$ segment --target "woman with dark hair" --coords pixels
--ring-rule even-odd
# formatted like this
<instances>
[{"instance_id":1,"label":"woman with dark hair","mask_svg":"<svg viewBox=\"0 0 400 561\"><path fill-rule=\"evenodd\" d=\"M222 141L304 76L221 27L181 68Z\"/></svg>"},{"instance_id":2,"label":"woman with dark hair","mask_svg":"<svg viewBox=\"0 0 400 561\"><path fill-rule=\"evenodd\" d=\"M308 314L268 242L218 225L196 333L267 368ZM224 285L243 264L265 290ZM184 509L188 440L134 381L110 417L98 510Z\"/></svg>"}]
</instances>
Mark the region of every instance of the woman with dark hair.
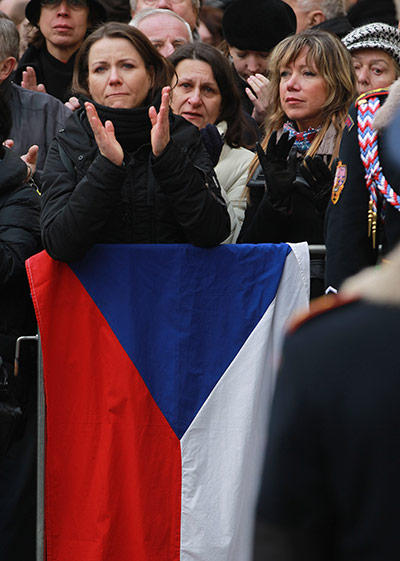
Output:
<instances>
[{"instance_id":1,"label":"woman with dark hair","mask_svg":"<svg viewBox=\"0 0 400 561\"><path fill-rule=\"evenodd\" d=\"M22 56L15 74L14 81L26 88L49 93L64 102L70 97L70 90L76 54L87 34L106 18L106 13L102 5L96 0L30 0L26 7L26 17L31 25L31 31L27 49Z\"/></svg>"},{"instance_id":2,"label":"woman with dark hair","mask_svg":"<svg viewBox=\"0 0 400 561\"><path fill-rule=\"evenodd\" d=\"M213 246L223 241L230 232L229 216L214 175L211 161L201 141L199 132L180 117L169 114L169 95L173 69L140 31L129 25L111 22L95 30L84 42L77 56L73 82L73 90L79 97L82 106L68 120L64 130L60 131L49 150L43 176L41 225L44 247L53 258L71 262L82 257L94 243L191 243L198 246Z\"/></svg>"},{"instance_id":3,"label":"woman with dark hair","mask_svg":"<svg viewBox=\"0 0 400 561\"><path fill-rule=\"evenodd\" d=\"M246 182L249 164L253 158L253 153L246 148L245 135L251 133L241 108L240 97L227 59L215 48L205 43L197 42L181 46L169 59L175 68L177 80L171 92L171 109L199 128L206 146L212 158L215 171L223 192L232 207L231 224L231 234L225 243L232 243L236 241L244 217L245 203L243 192Z\"/></svg>"},{"instance_id":4,"label":"woman with dark hair","mask_svg":"<svg viewBox=\"0 0 400 561\"><path fill-rule=\"evenodd\" d=\"M239 240L245 243L273 243L306 241L311 244L324 244L324 216L333 184L334 162L339 153L339 147L350 105L356 94L356 78L350 54L337 37L330 33L318 30L306 30L279 43L272 53L270 60L270 86L271 100L266 122L266 135L261 146L257 146L258 153L250 169L250 179L247 189L248 207ZM323 291L323 261L316 260L312 264L312 296Z\"/></svg>"}]
</instances>

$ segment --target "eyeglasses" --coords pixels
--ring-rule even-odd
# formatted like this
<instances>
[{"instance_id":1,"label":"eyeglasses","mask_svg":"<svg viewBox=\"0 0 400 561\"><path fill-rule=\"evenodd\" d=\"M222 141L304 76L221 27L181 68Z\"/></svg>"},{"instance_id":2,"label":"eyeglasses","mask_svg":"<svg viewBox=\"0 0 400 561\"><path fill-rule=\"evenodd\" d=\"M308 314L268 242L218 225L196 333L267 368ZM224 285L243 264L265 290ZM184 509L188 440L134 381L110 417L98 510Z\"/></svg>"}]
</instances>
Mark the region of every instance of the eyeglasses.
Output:
<instances>
[{"instance_id":1,"label":"eyeglasses","mask_svg":"<svg viewBox=\"0 0 400 561\"><path fill-rule=\"evenodd\" d=\"M86 0L66 0L69 7L76 10L81 9L88 7L88 1ZM62 0L41 0L40 4L41 4L42 7L54 8L60 5Z\"/></svg>"}]
</instances>

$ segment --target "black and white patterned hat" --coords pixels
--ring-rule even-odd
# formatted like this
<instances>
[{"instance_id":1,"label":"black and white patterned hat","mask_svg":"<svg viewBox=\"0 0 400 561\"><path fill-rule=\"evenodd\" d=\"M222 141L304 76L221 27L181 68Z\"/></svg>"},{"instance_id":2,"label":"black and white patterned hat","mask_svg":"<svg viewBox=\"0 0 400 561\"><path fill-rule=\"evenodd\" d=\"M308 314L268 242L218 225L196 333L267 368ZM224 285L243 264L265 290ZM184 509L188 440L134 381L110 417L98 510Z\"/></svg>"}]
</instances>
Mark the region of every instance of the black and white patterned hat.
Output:
<instances>
[{"instance_id":1,"label":"black and white patterned hat","mask_svg":"<svg viewBox=\"0 0 400 561\"><path fill-rule=\"evenodd\" d=\"M361 49L379 49L384 51L388 54L393 57L400 67L400 31L396 27L383 23L375 22L359 27L355 29L344 37L342 41L349 51L352 52Z\"/></svg>"}]
</instances>

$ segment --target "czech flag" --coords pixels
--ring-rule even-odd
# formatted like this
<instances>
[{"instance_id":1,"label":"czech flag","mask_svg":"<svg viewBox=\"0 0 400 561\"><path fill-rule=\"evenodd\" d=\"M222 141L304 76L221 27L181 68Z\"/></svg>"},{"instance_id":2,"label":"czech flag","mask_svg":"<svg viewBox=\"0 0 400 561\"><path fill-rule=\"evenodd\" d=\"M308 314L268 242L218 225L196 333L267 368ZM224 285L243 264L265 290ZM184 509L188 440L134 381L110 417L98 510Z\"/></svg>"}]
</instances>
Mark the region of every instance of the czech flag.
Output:
<instances>
[{"instance_id":1,"label":"czech flag","mask_svg":"<svg viewBox=\"0 0 400 561\"><path fill-rule=\"evenodd\" d=\"M307 244L251 245L244 244L202 249L187 245L96 245L82 261L70 264L54 261L44 251L26 262L41 337L46 404L45 508L45 548L47 561L245 561L250 560L254 512L264 448L269 406L285 323L294 310L308 305L309 270Z\"/></svg>"}]
</instances>

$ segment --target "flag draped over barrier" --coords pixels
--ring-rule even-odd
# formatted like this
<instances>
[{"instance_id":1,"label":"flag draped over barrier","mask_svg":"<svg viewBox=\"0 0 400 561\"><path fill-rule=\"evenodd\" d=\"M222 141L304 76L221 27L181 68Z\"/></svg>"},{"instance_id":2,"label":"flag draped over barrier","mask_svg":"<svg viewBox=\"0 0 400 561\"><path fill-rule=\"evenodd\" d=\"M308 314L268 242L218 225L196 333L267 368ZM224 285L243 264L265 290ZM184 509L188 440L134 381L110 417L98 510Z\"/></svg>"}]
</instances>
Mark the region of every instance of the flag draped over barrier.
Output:
<instances>
[{"instance_id":1,"label":"flag draped over barrier","mask_svg":"<svg viewBox=\"0 0 400 561\"><path fill-rule=\"evenodd\" d=\"M307 245L229 245L207 250L185 245L98 245L81 261L70 265L54 261L44 252L28 260L27 269L41 336L46 400L46 462L45 509L46 560L61 561L247 561L250 555L253 511L264 444L267 415L284 324L293 310L307 304L308 258Z\"/></svg>"}]
</instances>

